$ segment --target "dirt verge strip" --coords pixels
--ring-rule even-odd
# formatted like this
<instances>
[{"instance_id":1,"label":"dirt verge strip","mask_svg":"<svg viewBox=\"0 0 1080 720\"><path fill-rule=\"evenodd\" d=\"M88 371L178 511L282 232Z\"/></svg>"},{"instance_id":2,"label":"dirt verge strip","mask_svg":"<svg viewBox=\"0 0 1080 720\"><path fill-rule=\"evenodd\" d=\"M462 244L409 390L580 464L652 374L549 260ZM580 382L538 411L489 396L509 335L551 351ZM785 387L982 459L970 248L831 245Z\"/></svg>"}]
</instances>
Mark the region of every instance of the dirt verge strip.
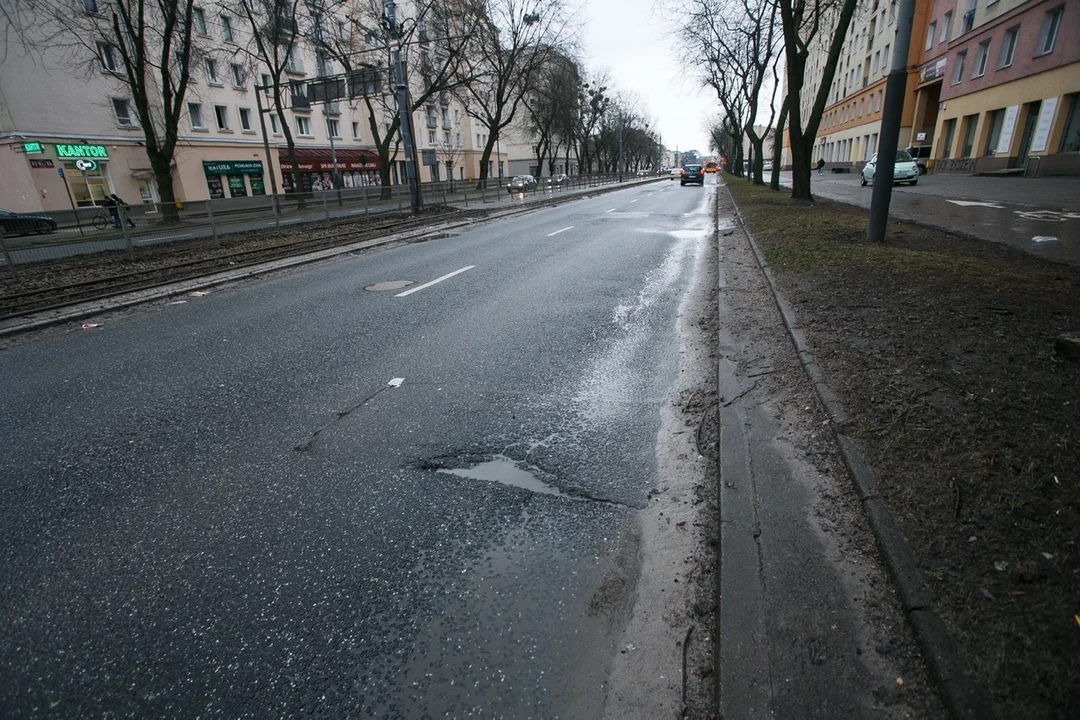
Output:
<instances>
[{"instance_id":1,"label":"dirt verge strip","mask_svg":"<svg viewBox=\"0 0 1080 720\"><path fill-rule=\"evenodd\" d=\"M883 498L877 496L874 475L856 439L836 431L837 439L846 465L860 493L862 503L884 561L898 589L904 613L911 625L946 707L953 716L965 720L981 720L995 716L989 696L978 683L958 644L935 606L934 594L927 582L909 542L897 523L894 514ZM782 294L759 246L743 219L733 195L732 197L739 223L746 233L760 269L765 277L800 361L820 400L833 420L834 428L847 417L836 394L827 384L792 307Z\"/></svg>"}]
</instances>

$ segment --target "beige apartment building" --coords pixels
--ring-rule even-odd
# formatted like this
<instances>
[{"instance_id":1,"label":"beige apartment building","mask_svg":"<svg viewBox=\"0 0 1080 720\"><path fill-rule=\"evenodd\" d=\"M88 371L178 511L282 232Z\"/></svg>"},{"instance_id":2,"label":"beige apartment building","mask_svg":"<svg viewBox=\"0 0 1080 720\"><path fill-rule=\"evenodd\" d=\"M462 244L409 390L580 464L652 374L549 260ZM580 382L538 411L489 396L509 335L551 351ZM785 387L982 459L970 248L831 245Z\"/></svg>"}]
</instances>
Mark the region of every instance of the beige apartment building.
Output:
<instances>
[{"instance_id":1,"label":"beige apartment building","mask_svg":"<svg viewBox=\"0 0 1080 720\"><path fill-rule=\"evenodd\" d=\"M247 21L228 12L228 3L208 3L195 14L194 29L205 54L192 69L175 159L174 192L180 202L264 195L273 192L331 190L335 165L346 188L378 185L380 162L371 132L371 117L363 98L321 104L304 102L301 91L282 115L268 111L260 118L259 105L268 106L268 95L257 98L255 86L269 81L247 50L252 42ZM153 204L160 200L144 147L144 137L122 77L118 52L102 43L81 57L43 47L31 53L9 40L0 74L0 208L20 212L43 212L96 205L113 192L130 204ZM420 181L478 177L482 136L454 97L444 94L412 115L417 151L434 150L437 165L420 165ZM353 6L364 0L319 3L326 14L322 31L378 58L379 63L389 68L389 53L372 46L372 38L354 18L362 15ZM328 53L302 38L288 61L287 80L300 88L317 77L343 73ZM282 125L288 123L295 140L298 184L295 188ZM403 156L399 154L391 169L392 183L405 182ZM76 0L73 4L87 14L101 11L96 0ZM398 3L398 19L409 17L411 2ZM389 118L381 110L375 121L385 129ZM394 88L387 81L380 90L391 94ZM265 152L262 118L270 151Z\"/></svg>"},{"instance_id":2,"label":"beige apartment building","mask_svg":"<svg viewBox=\"0 0 1080 720\"><path fill-rule=\"evenodd\" d=\"M898 147L930 147L929 171L937 173L1010 173L1036 175L1080 175L1080 0L916 0L911 41L908 51L908 77ZM824 158L828 169L858 171L877 149L885 82L896 29L896 1L863 0L850 28L815 143L815 158ZM820 41L811 48L802 110L806 114L819 84L827 47ZM785 152L785 165L790 166L790 154Z\"/></svg>"}]
</instances>

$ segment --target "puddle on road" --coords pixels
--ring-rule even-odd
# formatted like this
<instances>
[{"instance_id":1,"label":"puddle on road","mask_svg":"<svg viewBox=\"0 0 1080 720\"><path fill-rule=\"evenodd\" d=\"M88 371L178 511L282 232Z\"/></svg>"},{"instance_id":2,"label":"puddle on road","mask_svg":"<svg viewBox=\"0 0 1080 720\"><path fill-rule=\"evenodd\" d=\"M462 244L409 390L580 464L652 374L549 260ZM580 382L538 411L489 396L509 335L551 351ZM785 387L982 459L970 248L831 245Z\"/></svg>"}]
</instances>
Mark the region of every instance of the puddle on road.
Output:
<instances>
[{"instance_id":1,"label":"puddle on road","mask_svg":"<svg viewBox=\"0 0 1080 720\"><path fill-rule=\"evenodd\" d=\"M380 292L400 289L408 286L414 284L414 281L408 281L401 280L397 281L389 281L373 284L365 287L364 290L374 292Z\"/></svg>"},{"instance_id":2,"label":"puddle on road","mask_svg":"<svg viewBox=\"0 0 1080 720\"><path fill-rule=\"evenodd\" d=\"M535 493L553 495L561 497L569 497L553 486L539 479L532 473L522 468L514 461L504 456L497 455L492 460L480 463L470 468L439 468L437 472L444 473L471 479L497 483L528 490Z\"/></svg>"}]
</instances>

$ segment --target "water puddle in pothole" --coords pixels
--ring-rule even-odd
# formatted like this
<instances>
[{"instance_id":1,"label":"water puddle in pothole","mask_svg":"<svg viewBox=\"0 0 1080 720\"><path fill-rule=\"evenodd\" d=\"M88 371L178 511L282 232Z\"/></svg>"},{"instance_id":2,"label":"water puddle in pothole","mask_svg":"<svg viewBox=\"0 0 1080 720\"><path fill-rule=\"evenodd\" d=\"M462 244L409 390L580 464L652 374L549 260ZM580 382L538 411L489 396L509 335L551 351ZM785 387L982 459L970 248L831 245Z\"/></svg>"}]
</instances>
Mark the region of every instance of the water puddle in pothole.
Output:
<instances>
[{"instance_id":1,"label":"water puddle in pothole","mask_svg":"<svg viewBox=\"0 0 1080 720\"><path fill-rule=\"evenodd\" d=\"M497 483L528 490L535 493L553 495L561 497L569 497L553 486L541 480L534 474L522 468L514 461L507 457L499 455L490 460L468 468L439 468L437 472L444 473L471 479Z\"/></svg>"},{"instance_id":2,"label":"water puddle in pothole","mask_svg":"<svg viewBox=\"0 0 1080 720\"><path fill-rule=\"evenodd\" d=\"M408 281L401 280L397 281L387 281L373 284L365 287L364 290L372 292L382 292L400 289L408 286L414 284L414 281Z\"/></svg>"}]
</instances>

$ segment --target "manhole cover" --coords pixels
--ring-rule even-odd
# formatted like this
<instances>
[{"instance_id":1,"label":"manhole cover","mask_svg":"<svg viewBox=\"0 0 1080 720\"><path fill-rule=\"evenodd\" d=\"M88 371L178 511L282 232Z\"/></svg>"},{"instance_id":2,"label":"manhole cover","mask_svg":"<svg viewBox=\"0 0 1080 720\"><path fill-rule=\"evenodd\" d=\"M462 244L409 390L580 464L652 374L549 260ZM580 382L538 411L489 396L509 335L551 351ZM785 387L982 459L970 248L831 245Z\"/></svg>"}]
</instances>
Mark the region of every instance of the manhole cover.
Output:
<instances>
[{"instance_id":1,"label":"manhole cover","mask_svg":"<svg viewBox=\"0 0 1080 720\"><path fill-rule=\"evenodd\" d=\"M396 290L409 286L415 283L412 281L405 281L390 281L382 282L364 287L365 291L378 292Z\"/></svg>"}]
</instances>

